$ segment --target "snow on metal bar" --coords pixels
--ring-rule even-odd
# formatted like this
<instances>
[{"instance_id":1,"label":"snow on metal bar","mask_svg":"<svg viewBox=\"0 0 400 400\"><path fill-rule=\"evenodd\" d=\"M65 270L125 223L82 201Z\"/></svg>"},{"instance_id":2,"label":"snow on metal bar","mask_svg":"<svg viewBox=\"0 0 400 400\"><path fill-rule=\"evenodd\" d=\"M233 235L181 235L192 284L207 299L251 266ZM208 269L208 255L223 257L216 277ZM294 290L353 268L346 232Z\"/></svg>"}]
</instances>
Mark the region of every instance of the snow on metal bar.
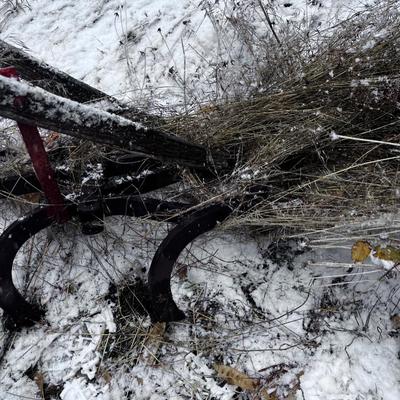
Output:
<instances>
[{"instance_id":1,"label":"snow on metal bar","mask_svg":"<svg viewBox=\"0 0 400 400\"><path fill-rule=\"evenodd\" d=\"M13 119L19 122L37 126L98 143L115 146L127 150L142 153L150 157L164 161L197 168L220 168L226 167L225 157L209 153L206 148L186 141L176 136L146 127L139 123L74 101L57 96L43 90L18 81L0 76L0 116ZM24 104L15 104L14 100L16 96L25 96Z\"/></svg>"}]
</instances>

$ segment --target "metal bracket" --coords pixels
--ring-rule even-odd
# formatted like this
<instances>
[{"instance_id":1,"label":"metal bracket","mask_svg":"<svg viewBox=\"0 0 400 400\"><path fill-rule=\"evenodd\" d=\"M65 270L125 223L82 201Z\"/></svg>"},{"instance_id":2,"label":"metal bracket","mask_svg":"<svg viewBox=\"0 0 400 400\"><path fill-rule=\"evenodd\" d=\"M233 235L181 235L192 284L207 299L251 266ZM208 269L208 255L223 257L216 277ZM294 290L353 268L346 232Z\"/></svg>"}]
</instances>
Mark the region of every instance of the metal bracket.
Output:
<instances>
[{"instance_id":1,"label":"metal bracket","mask_svg":"<svg viewBox=\"0 0 400 400\"><path fill-rule=\"evenodd\" d=\"M64 201L56 181L54 172L49 161L45 148L37 127L23 123L17 122L22 137L33 164L34 170L40 184L50 205L47 209L49 217L54 217L58 223L63 223L70 220L64 206ZM18 79L18 75L17 71L14 67L0 68L0 75L10 78ZM16 107L23 109L24 105L24 96L17 96L14 101Z\"/></svg>"}]
</instances>

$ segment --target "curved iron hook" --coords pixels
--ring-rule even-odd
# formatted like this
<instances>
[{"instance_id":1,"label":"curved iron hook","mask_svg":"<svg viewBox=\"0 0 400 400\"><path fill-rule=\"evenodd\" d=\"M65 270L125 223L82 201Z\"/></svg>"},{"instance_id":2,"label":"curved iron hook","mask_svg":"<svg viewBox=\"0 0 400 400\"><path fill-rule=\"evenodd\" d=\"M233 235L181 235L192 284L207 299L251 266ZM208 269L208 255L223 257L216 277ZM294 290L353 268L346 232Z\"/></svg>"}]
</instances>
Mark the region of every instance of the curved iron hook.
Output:
<instances>
[{"instance_id":1,"label":"curved iron hook","mask_svg":"<svg viewBox=\"0 0 400 400\"><path fill-rule=\"evenodd\" d=\"M37 209L26 216L16 221L8 227L0 237L0 306L13 321L18 326L29 326L41 318L41 313L38 307L30 304L24 299L14 286L12 279L12 267L14 259L18 251L25 242L41 230L51 225L55 220L49 216L47 207Z\"/></svg>"},{"instance_id":2,"label":"curved iron hook","mask_svg":"<svg viewBox=\"0 0 400 400\"><path fill-rule=\"evenodd\" d=\"M12 269L14 260L17 253L24 243L40 231L50 226L57 221L53 217L49 216L48 211L49 205L35 210L11 224L3 233L0 237L0 306L15 326L29 326L33 324L41 318L43 314L39 307L28 303L22 296L15 287L12 278ZM104 216L125 215L137 217L149 216L153 219L160 220L165 219L165 212L172 211L182 210L189 207L189 205L175 202L166 202L155 199L144 199L139 196L120 197L104 199ZM74 204L67 204L66 209L70 218L74 217L78 215L78 207ZM177 222L180 218L176 216L168 220L172 222Z\"/></svg>"},{"instance_id":3,"label":"curved iron hook","mask_svg":"<svg viewBox=\"0 0 400 400\"><path fill-rule=\"evenodd\" d=\"M217 224L225 219L231 214L232 210L229 206L222 204L213 204L190 215L169 232L169 233L158 248L152 261L148 275L148 282L152 303L151 318L153 322L163 322L178 321L184 319L185 315L177 306L173 299L171 289L171 276L174 265L182 250L193 240L200 235L214 228Z\"/></svg>"}]
</instances>

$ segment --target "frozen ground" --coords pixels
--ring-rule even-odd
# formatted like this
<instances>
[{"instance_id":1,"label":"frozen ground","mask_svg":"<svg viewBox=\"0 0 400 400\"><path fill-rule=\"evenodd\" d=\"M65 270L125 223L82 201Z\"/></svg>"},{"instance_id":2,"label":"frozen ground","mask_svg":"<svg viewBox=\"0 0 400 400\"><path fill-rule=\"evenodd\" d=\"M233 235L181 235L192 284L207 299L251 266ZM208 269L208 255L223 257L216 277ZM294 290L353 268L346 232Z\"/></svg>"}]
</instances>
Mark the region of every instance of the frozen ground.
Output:
<instances>
[{"instance_id":1,"label":"frozen ground","mask_svg":"<svg viewBox=\"0 0 400 400\"><path fill-rule=\"evenodd\" d=\"M12 399L114 400L121 399L259 399L266 392L242 391L218 377L214 366L224 364L257 378L273 399L398 400L400 396L399 326L395 315L399 313L400 293L397 273L384 271L373 265L349 265L352 242L332 237L328 240L277 242L250 232L225 232L219 229L196 240L181 256L174 275L173 292L177 303L186 312L187 320L155 329L139 307L141 285L157 245L169 228L164 224L138 222L128 218L107 219L106 232L90 238L79 235L79 228L70 224L63 229L53 228L30 241L18 255L15 276L20 289L26 288L28 297L40 302L47 309L45 322L15 334L0 326L0 399ZM268 31L262 11L250 2L234 7L231 1L204 2L161 0L128 2L112 0L81 2L32 0L15 13L5 13L11 2L3 1L4 20L0 37L27 48L30 53L111 94L144 107L178 106L200 103L234 93L247 84L241 71L251 71L249 50L237 38L244 33L232 24L233 17L252 12L253 33L262 34ZM275 8L267 10L277 23L277 34L288 21L313 35L324 34L342 18L365 7L360 1L270 1ZM0 226L1 230L26 211L26 207L3 199L0 205ZM225 87L234 77L239 86ZM387 219L388 224L399 225L395 219Z\"/></svg>"}]
</instances>

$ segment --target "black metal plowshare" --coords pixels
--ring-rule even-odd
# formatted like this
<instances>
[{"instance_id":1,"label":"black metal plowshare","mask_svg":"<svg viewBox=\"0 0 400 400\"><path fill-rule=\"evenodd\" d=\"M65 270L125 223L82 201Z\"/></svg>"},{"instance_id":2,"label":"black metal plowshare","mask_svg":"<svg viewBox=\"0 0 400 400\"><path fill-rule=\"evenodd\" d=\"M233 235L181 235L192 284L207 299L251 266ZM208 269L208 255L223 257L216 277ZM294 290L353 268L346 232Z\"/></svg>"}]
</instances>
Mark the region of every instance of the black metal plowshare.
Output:
<instances>
[{"instance_id":1,"label":"black metal plowshare","mask_svg":"<svg viewBox=\"0 0 400 400\"><path fill-rule=\"evenodd\" d=\"M122 120L110 113L100 112L69 100L65 103L63 99L43 91L37 93L26 86L20 86L16 79L17 71L11 66L0 71L0 116L11 118L17 121L27 148L32 160L35 172L22 177L17 176L0 179L0 190L10 191L17 195L28 193L39 187L44 191L49 205L40 207L11 224L0 237L0 306L15 326L28 326L41 318L44 312L39 307L28 303L17 290L12 279L12 269L15 256L24 243L40 231L56 223L64 223L75 218L81 222L83 234L93 234L103 231L103 218L115 215L126 215L138 218L143 217L177 223L157 249L148 274L148 285L152 302L150 313L152 321L176 321L185 317L176 305L171 294L170 282L173 266L182 250L197 236L214 228L218 222L222 222L231 212L231 207L223 203L215 204L199 209L195 205L143 197L142 194L176 182L179 178L176 168L165 165L164 161L193 168L207 175L213 167L227 167L222 154L211 153L208 149L184 141L174 136ZM35 125L51 128L57 121L52 119L54 115L60 120L58 131L74 136L85 138L97 143L109 145L142 153L131 161L132 172L144 162L145 156L156 160L151 165L152 173L134 177L127 184L104 181L97 186L82 189L87 194L74 203L66 201L57 184L56 178L69 179L68 175L53 171ZM48 77L49 71L42 71L43 65L36 65L35 77ZM118 163L110 164L108 176L119 175ZM36 110L49 109L53 112L36 115ZM54 70L50 70L54 80L61 74ZM62 84L69 77L62 73ZM89 120L85 116L86 111L91 114ZM21 74L29 75L22 67ZM91 88L85 85L84 89L90 92ZM93 88L93 95L100 93ZM74 89L80 82L74 81ZM3 41L0 46L8 46ZM131 172L129 168L122 173ZM12 52L19 51L10 47Z\"/></svg>"},{"instance_id":2,"label":"black metal plowshare","mask_svg":"<svg viewBox=\"0 0 400 400\"><path fill-rule=\"evenodd\" d=\"M184 318L183 312L179 310L173 299L170 286L170 282L173 266L181 251L197 236L214 228L217 223L222 221L230 214L230 208L223 205L213 205L185 216L171 216L167 221L178 224L170 232L158 248L151 264L148 281L149 290L152 302L151 313L152 322L165 321L176 321ZM49 215L49 206L38 208L24 217L20 218L8 227L0 237L0 306L15 326L28 326L40 319L43 313L38 306L28 303L14 286L12 278L12 269L15 256L24 243L37 233L57 222L55 217ZM103 199L104 217L119 215L135 217L150 217L156 220L164 221L167 212L183 211L189 206L181 203L169 202L152 199L144 199L140 196L124 196ZM67 204L64 209L72 219L79 216L81 205ZM97 207L97 203L84 203L86 211L93 205Z\"/></svg>"}]
</instances>

